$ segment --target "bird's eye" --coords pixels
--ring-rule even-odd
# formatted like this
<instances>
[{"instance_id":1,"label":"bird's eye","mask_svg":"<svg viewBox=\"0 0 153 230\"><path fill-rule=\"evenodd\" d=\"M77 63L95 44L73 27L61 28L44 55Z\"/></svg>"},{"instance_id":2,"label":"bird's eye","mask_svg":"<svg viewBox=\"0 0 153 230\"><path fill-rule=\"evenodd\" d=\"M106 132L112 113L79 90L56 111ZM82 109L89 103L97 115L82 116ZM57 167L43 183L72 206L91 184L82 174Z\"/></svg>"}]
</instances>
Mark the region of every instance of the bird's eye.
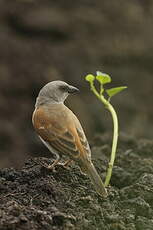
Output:
<instances>
[{"instance_id":1,"label":"bird's eye","mask_svg":"<svg viewBox=\"0 0 153 230\"><path fill-rule=\"evenodd\" d=\"M69 87L67 85L63 85L59 87L60 89L60 90L64 91L68 91Z\"/></svg>"}]
</instances>

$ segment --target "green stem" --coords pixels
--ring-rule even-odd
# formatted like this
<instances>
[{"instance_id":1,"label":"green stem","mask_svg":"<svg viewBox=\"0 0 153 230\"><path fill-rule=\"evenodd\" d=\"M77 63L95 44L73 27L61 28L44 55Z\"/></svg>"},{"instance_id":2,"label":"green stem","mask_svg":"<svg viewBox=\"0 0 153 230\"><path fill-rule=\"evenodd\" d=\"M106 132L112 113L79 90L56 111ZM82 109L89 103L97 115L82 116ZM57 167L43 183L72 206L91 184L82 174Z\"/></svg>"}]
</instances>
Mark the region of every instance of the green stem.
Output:
<instances>
[{"instance_id":1,"label":"green stem","mask_svg":"<svg viewBox=\"0 0 153 230\"><path fill-rule=\"evenodd\" d=\"M113 133L113 138L112 147L111 156L107 172L105 182L105 186L108 186L111 178L112 172L113 167L115 159L116 151L118 139L118 122L117 115L113 107L110 103L110 102L105 99L104 96L99 94L96 89L93 83L91 83L91 89L93 92L102 102L110 112L113 120L113 124L114 128Z\"/></svg>"},{"instance_id":2,"label":"green stem","mask_svg":"<svg viewBox=\"0 0 153 230\"><path fill-rule=\"evenodd\" d=\"M110 103L108 103L108 107L107 107L110 112L112 116L114 129L113 132L113 138L112 147L111 158L109 164L109 165L106 176L105 182L105 186L108 186L111 178L113 166L114 164L116 153L117 144L118 140L118 122L117 115L113 107Z\"/></svg>"}]
</instances>

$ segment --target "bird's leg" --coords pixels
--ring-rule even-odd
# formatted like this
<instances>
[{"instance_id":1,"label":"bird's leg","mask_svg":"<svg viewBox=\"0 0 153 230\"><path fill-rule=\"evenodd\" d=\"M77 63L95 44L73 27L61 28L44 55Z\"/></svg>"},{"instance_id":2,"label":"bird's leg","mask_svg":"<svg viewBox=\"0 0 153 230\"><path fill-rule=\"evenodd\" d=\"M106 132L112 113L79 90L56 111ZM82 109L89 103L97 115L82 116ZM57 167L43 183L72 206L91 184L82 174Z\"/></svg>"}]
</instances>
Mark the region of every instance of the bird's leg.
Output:
<instances>
[{"instance_id":1,"label":"bird's leg","mask_svg":"<svg viewBox=\"0 0 153 230\"><path fill-rule=\"evenodd\" d=\"M56 154L56 160L53 160L55 161L51 164L49 164L42 162L39 161L39 163L41 166L46 168L50 170L53 170L55 166L59 163L60 159L61 159L60 156Z\"/></svg>"},{"instance_id":2,"label":"bird's leg","mask_svg":"<svg viewBox=\"0 0 153 230\"><path fill-rule=\"evenodd\" d=\"M51 165L49 164L44 163L40 163L42 166L48 169L53 170L55 166L59 163L60 159L60 157L58 153L53 153L56 155L56 159ZM39 136L40 139L43 143L49 150L51 153L52 151L51 147L48 142L45 141Z\"/></svg>"},{"instance_id":3,"label":"bird's leg","mask_svg":"<svg viewBox=\"0 0 153 230\"><path fill-rule=\"evenodd\" d=\"M51 165L48 166L48 169L52 169L55 165L60 165L67 169L68 169L68 167L73 161L74 160L70 160L70 159L64 162L65 163L61 163L57 160L59 159L55 160L55 162Z\"/></svg>"},{"instance_id":4,"label":"bird's leg","mask_svg":"<svg viewBox=\"0 0 153 230\"><path fill-rule=\"evenodd\" d=\"M66 161L65 161L63 165L65 168L69 168L67 167L74 161L70 159Z\"/></svg>"},{"instance_id":5,"label":"bird's leg","mask_svg":"<svg viewBox=\"0 0 153 230\"><path fill-rule=\"evenodd\" d=\"M51 164L47 165L47 169L52 170L53 170L55 166L59 163L60 159L60 157L59 157Z\"/></svg>"},{"instance_id":6,"label":"bird's leg","mask_svg":"<svg viewBox=\"0 0 153 230\"><path fill-rule=\"evenodd\" d=\"M41 165L46 168L50 170L53 170L56 165L60 165L67 169L68 169L69 163L70 165L73 161L74 160L70 160L70 159L63 163L58 162L60 161L60 157L58 157L53 163L48 165L45 163L40 162Z\"/></svg>"}]
</instances>

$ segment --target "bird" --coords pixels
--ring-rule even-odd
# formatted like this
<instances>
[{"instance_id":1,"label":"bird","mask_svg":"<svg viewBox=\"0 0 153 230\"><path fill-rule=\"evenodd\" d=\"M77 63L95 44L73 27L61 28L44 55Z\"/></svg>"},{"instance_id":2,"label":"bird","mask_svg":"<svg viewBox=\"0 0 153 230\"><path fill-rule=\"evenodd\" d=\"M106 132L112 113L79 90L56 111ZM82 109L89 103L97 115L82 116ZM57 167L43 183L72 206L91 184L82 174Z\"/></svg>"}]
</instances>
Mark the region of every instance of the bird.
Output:
<instances>
[{"instance_id":1,"label":"bird","mask_svg":"<svg viewBox=\"0 0 153 230\"><path fill-rule=\"evenodd\" d=\"M55 80L57 81L52 81L43 86L39 93L37 99L36 97L35 109L32 116L32 122L35 130L44 145L48 148L50 152L56 155L56 160L50 165L48 165L48 168L53 169L60 161L62 156L65 156L67 160L64 166L66 166L72 162L74 162L80 167L81 171L89 177L95 188L98 194L103 197L107 197L107 191L96 169L93 164L91 157L91 150L85 134L80 122L77 117L64 103L66 99L69 95L74 93L79 92L79 89L65 82L60 80Z\"/></svg>"}]
</instances>

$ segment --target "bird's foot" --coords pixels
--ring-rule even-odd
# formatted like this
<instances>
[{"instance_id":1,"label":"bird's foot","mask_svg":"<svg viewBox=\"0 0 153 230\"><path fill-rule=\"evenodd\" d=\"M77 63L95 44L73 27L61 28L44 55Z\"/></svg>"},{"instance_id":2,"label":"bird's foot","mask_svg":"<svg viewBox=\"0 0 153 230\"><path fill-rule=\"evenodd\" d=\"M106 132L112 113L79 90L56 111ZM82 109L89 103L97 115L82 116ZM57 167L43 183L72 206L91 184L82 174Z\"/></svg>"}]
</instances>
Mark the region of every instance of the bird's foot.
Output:
<instances>
[{"instance_id":1,"label":"bird's foot","mask_svg":"<svg viewBox=\"0 0 153 230\"><path fill-rule=\"evenodd\" d=\"M64 168L69 169L70 164L74 163L72 162L74 161L70 159L64 162L65 163L60 163L60 166L61 164Z\"/></svg>"},{"instance_id":2,"label":"bird's foot","mask_svg":"<svg viewBox=\"0 0 153 230\"><path fill-rule=\"evenodd\" d=\"M44 168L46 168L46 169L55 171L55 167L59 162L60 159L56 159L52 164L48 164L45 162L41 160L40 160L36 162Z\"/></svg>"},{"instance_id":3,"label":"bird's foot","mask_svg":"<svg viewBox=\"0 0 153 230\"><path fill-rule=\"evenodd\" d=\"M61 159L56 159L52 164L48 164L39 160L39 162L38 163L43 167L49 170L51 170L55 171L55 166L58 165L59 165L67 169L69 169L69 165L74 161L72 160L67 160L67 161L63 163L59 162L60 160Z\"/></svg>"}]
</instances>

